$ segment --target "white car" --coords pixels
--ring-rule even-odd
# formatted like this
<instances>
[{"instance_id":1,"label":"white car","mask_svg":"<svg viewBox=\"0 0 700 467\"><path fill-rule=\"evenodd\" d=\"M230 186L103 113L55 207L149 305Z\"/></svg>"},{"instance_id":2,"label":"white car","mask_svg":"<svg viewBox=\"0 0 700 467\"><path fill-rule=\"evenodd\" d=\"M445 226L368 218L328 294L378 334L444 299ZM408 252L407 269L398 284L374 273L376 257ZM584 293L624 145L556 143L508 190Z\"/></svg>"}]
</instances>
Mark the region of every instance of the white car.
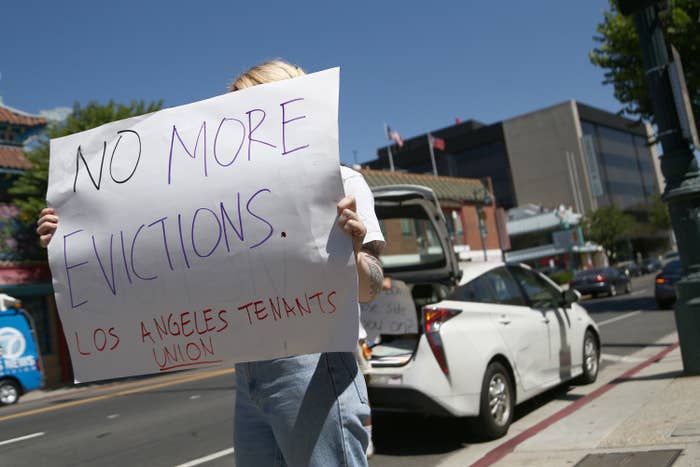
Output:
<instances>
[{"instance_id":1,"label":"white car","mask_svg":"<svg viewBox=\"0 0 700 467\"><path fill-rule=\"evenodd\" d=\"M406 283L415 304L418 325L415 333L381 334L381 342L372 347L371 368L368 373L370 402L374 410L407 412L464 417L478 417L480 431L487 439L504 436L512 420L514 406L561 383L576 379L584 384L595 381L599 369L600 337L596 324L577 302L580 296L576 291L562 291L554 282L524 265L492 262L459 265L447 232L444 216L432 191L424 187L394 186L374 189L376 211L387 239L387 246L381 258L386 276Z\"/></svg>"}]
</instances>

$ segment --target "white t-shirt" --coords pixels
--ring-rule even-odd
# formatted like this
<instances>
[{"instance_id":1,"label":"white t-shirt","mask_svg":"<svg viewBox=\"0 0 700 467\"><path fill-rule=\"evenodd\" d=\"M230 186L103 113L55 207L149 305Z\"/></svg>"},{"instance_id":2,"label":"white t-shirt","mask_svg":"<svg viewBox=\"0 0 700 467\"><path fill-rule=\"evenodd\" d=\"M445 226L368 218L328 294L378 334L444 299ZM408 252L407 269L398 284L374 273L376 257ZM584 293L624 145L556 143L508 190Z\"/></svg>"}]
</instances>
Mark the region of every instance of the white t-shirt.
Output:
<instances>
[{"instance_id":1,"label":"white t-shirt","mask_svg":"<svg viewBox=\"0 0 700 467\"><path fill-rule=\"evenodd\" d=\"M341 175L346 196L355 196L356 202L357 214L367 229L363 244L373 241L385 241L378 222L374 208L374 199L370 189L361 173L341 165ZM367 338L366 332L360 322L359 329L359 338ZM360 311L358 302L358 317Z\"/></svg>"}]
</instances>

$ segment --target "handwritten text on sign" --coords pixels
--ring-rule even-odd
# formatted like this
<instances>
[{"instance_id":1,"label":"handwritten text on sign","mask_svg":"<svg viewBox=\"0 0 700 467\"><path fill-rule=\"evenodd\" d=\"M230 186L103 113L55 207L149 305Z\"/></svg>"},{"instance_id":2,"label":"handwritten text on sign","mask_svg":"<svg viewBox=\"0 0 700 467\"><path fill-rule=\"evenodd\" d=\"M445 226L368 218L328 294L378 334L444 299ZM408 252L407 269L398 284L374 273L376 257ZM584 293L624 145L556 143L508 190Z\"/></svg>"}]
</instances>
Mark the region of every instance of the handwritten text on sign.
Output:
<instances>
[{"instance_id":1,"label":"handwritten text on sign","mask_svg":"<svg viewBox=\"0 0 700 467\"><path fill-rule=\"evenodd\" d=\"M78 382L157 372L229 361L250 361L312 352L352 350L356 341L357 317L357 288L350 240L335 227L336 203L343 196L337 142L338 68L295 79L277 82L150 114L115 122L87 131L51 141L48 201L60 217L59 228L50 245L49 256L58 306Z\"/></svg>"},{"instance_id":2,"label":"handwritten text on sign","mask_svg":"<svg viewBox=\"0 0 700 467\"><path fill-rule=\"evenodd\" d=\"M380 295L370 303L361 305L361 322L367 333L368 339L372 340L381 334L394 335L417 333L418 327L416 310L410 290L403 281L392 279L390 288L381 291Z\"/></svg>"}]
</instances>

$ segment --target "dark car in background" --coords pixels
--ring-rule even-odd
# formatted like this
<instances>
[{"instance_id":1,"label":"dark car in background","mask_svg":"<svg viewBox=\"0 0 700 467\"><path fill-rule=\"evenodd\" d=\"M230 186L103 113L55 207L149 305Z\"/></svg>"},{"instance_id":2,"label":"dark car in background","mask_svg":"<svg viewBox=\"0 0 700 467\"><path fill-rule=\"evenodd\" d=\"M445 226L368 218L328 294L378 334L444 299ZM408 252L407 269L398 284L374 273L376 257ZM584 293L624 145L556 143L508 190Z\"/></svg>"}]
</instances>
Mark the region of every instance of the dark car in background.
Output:
<instances>
[{"instance_id":1,"label":"dark car in background","mask_svg":"<svg viewBox=\"0 0 700 467\"><path fill-rule=\"evenodd\" d=\"M594 297L603 294L610 296L614 296L621 292L628 293L632 290L629 276L613 267L605 267L580 271L576 273L570 286L583 295L591 295Z\"/></svg>"},{"instance_id":2,"label":"dark car in background","mask_svg":"<svg viewBox=\"0 0 700 467\"><path fill-rule=\"evenodd\" d=\"M666 252L663 257L663 261L662 261L664 265L673 260L679 259L679 252L675 250L671 250L667 252Z\"/></svg>"},{"instance_id":3,"label":"dark car in background","mask_svg":"<svg viewBox=\"0 0 700 467\"><path fill-rule=\"evenodd\" d=\"M662 268L662 264L660 260L656 259L648 259L643 262L641 267L644 274L652 273L658 271Z\"/></svg>"},{"instance_id":4,"label":"dark car in background","mask_svg":"<svg viewBox=\"0 0 700 467\"><path fill-rule=\"evenodd\" d=\"M632 261L621 263L616 266L619 271L625 274L629 277L637 277L642 275L642 271L640 267L636 263Z\"/></svg>"},{"instance_id":5,"label":"dark car in background","mask_svg":"<svg viewBox=\"0 0 700 467\"><path fill-rule=\"evenodd\" d=\"M660 309L667 309L672 307L677 299L676 295L675 284L681 277L681 264L679 259L674 259L667 263L661 272L656 276L655 283L655 298L657 305Z\"/></svg>"}]
</instances>

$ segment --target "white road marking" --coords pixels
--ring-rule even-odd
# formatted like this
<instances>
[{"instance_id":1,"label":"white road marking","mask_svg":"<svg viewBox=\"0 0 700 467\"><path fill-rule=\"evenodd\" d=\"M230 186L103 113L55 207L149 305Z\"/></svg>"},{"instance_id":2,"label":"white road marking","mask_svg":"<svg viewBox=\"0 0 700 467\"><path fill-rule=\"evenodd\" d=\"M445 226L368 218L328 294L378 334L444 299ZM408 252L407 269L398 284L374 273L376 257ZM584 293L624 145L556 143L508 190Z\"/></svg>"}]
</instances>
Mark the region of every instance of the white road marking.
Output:
<instances>
[{"instance_id":1,"label":"white road marking","mask_svg":"<svg viewBox=\"0 0 700 467\"><path fill-rule=\"evenodd\" d=\"M633 363L645 361L646 360L642 358L638 358L627 356L623 356L611 354L601 354L601 359L603 360L615 362L629 362Z\"/></svg>"},{"instance_id":2,"label":"white road marking","mask_svg":"<svg viewBox=\"0 0 700 467\"><path fill-rule=\"evenodd\" d=\"M193 395L188 398L191 400L195 400L200 398L202 396L200 395Z\"/></svg>"},{"instance_id":3,"label":"white road marking","mask_svg":"<svg viewBox=\"0 0 700 467\"><path fill-rule=\"evenodd\" d=\"M106 417L109 419L114 419L119 417L119 414L111 414Z\"/></svg>"},{"instance_id":4,"label":"white road marking","mask_svg":"<svg viewBox=\"0 0 700 467\"><path fill-rule=\"evenodd\" d=\"M199 458L190 461L176 466L177 467L191 467L199 465L216 459L222 457L232 454L234 453L234 447L227 449Z\"/></svg>"},{"instance_id":5,"label":"white road marking","mask_svg":"<svg viewBox=\"0 0 700 467\"><path fill-rule=\"evenodd\" d=\"M618 321L629 318L636 315L641 313L641 309L633 312L627 313L623 315L608 319L601 322L597 323L598 326L602 326Z\"/></svg>"},{"instance_id":6,"label":"white road marking","mask_svg":"<svg viewBox=\"0 0 700 467\"><path fill-rule=\"evenodd\" d=\"M0 445L4 445L13 443L45 435L45 433L43 432L39 432L35 433L16 438L11 439L3 441L0 442Z\"/></svg>"}]
</instances>

